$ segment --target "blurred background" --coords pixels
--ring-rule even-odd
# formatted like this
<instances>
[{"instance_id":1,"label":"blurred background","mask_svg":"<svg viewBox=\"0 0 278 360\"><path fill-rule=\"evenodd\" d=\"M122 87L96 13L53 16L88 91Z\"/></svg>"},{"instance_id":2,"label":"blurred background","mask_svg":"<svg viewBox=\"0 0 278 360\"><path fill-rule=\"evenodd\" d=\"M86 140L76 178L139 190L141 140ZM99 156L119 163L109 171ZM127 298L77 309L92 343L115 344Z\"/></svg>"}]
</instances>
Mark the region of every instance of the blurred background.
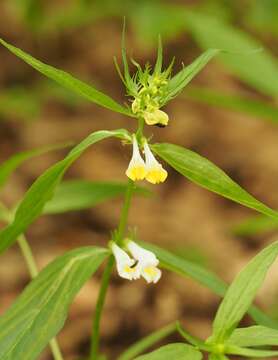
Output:
<instances>
[{"instance_id":1,"label":"blurred background","mask_svg":"<svg viewBox=\"0 0 278 360\"><path fill-rule=\"evenodd\" d=\"M155 141L173 142L198 152L215 163L252 194L273 208L277 208L278 150L278 68L277 64L278 0L203 0L198 1L116 0L1 0L0 36L45 62L69 72L109 94L120 102L127 101L124 89L113 64L113 56L120 58L120 46L123 17L127 20L127 52L141 64L155 61L158 33L163 37L165 66L175 56L174 72L191 62L207 48L214 47L234 51L232 55L223 55L212 61L190 84L181 95L165 107L171 121L167 128L147 128L148 135L153 135ZM150 198L135 197L130 215L130 226L137 228L140 239L158 244L214 271L226 281L231 281L246 262L277 235L278 223L257 215L252 211L200 188L189 182L170 168L166 184L148 187L154 192ZM94 130L126 127L131 131L135 124L132 119L105 110L79 98L42 76L4 49L0 48L0 162L19 151L70 140L77 142ZM203 287L192 281L164 271L161 281L155 286L147 286L143 281L131 282L123 281L115 274L109 291L102 323L102 350L112 359L131 343L159 327L178 319L194 334L206 338L210 333L211 322L220 299ZM40 268L62 253L79 246L95 244L104 245L109 238L109 232L117 226L122 199L118 198L87 210L41 217L28 230L27 237L31 243ZM67 172L66 179L84 179L94 181L125 181L124 173L130 158L130 151L114 140L108 140L89 149ZM59 337L66 360L80 359L88 354L92 310L96 301L101 270L78 295L71 309L69 318ZM15 246L0 257L0 311L4 312L30 280L19 249ZM18 169L2 192L1 199L8 207L17 203L34 180L48 167L65 156L67 150L59 150L28 162ZM258 303L267 313L278 320L278 263L270 272L258 297ZM47 349L39 359L52 359ZM178 336L172 336L169 341L181 340ZM249 50L260 49L264 51L253 53ZM245 324L251 323L247 317Z\"/></svg>"}]
</instances>

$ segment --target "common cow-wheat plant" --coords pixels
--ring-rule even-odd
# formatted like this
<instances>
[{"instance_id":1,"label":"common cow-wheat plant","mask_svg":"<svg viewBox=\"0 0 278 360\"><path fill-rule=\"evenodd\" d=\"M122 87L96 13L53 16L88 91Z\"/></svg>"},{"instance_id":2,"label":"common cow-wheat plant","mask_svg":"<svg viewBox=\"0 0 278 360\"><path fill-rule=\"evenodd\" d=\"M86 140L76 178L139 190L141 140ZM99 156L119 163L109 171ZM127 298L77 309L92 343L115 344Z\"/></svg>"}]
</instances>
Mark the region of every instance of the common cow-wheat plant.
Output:
<instances>
[{"instance_id":1,"label":"common cow-wheat plant","mask_svg":"<svg viewBox=\"0 0 278 360\"><path fill-rule=\"evenodd\" d=\"M165 163L191 181L209 190L277 220L278 213L255 198L233 181L227 174L201 155L175 144L163 143L154 143L154 139L146 134L146 130L156 126L163 128L174 122L163 109L164 105L177 96L202 68L222 50L210 48L188 66L184 67L176 74L172 74L173 61L164 70L161 39L159 39L156 63L153 67L149 64L143 67L131 59L136 72L131 73L123 34L122 47L123 71L115 59L115 65L124 85L130 103L124 106L116 102L112 98L63 71L43 63L1 39L1 44L36 70L80 96L103 107L131 118L134 123L133 134L125 129L103 130L92 133L72 149L65 158L47 169L31 186L15 209L9 210L1 203L0 218L8 224L0 231L0 251L4 251L17 242L27 263L32 280L15 302L0 319L0 358L4 360L36 359L49 342L55 360L64 359L55 336L63 326L70 305L78 291L104 261L106 262L101 282L92 324L92 334L89 360L105 359L99 349L100 322L111 274L115 267L119 276L128 281L135 281L140 278L145 279L148 286L155 286L165 270L175 272L182 276L188 276L207 287L223 298L213 322L211 337L205 340L193 337L173 318L173 323L140 340L122 353L117 360L163 360L171 357L176 360L200 360L206 352L211 360L223 360L235 355L250 357L278 357L278 351L268 347L278 345L278 324L251 303L269 268L278 256L278 242L274 242L257 255L238 275L229 287L213 273L162 248L139 240L133 231L127 231L128 215L134 193L144 194L145 190L140 185L144 181L161 187L170 175L165 168ZM106 249L95 246L77 248L58 257L39 273L30 247L23 233L43 213L54 213L91 206L120 194L124 194L124 201L118 226L108 237ZM107 138L115 138L123 143L130 154L130 160L122 174L127 177L126 184L111 183L61 182L65 172L88 147ZM0 186L4 185L15 168L28 159L58 147L50 147L16 154L0 166ZM148 348L177 330L184 341L163 346L152 352L142 355ZM237 328L247 310L256 324L250 327Z\"/></svg>"}]
</instances>

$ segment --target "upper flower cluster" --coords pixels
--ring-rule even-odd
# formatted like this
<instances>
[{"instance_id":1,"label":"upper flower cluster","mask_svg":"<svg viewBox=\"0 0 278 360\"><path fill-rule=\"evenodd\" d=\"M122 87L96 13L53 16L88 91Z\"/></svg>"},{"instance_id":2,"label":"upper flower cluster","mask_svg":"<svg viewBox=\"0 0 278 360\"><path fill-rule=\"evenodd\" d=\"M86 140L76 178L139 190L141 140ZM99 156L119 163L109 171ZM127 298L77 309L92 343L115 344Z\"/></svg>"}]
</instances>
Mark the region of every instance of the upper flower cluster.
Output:
<instances>
[{"instance_id":1,"label":"upper flower cluster","mask_svg":"<svg viewBox=\"0 0 278 360\"><path fill-rule=\"evenodd\" d=\"M134 98L132 105L132 112L138 117L143 118L148 125L157 125L163 127L167 125L169 120L168 115L163 111L159 109L163 104L162 100L165 98L166 87L168 83L167 77L169 76L165 73L158 73L150 74L150 69L147 65L143 72L140 67L135 77L135 81L138 89L136 93L137 94L133 94Z\"/></svg>"},{"instance_id":2,"label":"upper flower cluster","mask_svg":"<svg viewBox=\"0 0 278 360\"><path fill-rule=\"evenodd\" d=\"M122 74L117 63L115 63L120 76L127 90L127 94L132 97L133 97L131 109L133 114L138 118L144 119L145 123L149 125L156 125L163 127L168 124L169 118L167 114L160 109L167 101L169 97L169 93L168 84L170 77L173 64L173 60L166 70L162 71L162 46L160 38L156 63L153 69L147 63L144 69L135 61L131 60L137 69L136 73L132 77L130 74L123 37L122 54L124 69L124 74Z\"/></svg>"}]
</instances>

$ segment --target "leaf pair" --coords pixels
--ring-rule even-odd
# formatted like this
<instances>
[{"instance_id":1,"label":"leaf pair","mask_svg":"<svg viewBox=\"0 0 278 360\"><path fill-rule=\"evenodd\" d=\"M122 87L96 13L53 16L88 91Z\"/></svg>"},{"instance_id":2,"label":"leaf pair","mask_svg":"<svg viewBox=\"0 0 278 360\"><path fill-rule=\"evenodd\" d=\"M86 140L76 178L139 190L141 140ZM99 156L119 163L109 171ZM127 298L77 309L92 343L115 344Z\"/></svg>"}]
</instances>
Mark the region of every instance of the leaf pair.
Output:
<instances>
[{"instance_id":1,"label":"leaf pair","mask_svg":"<svg viewBox=\"0 0 278 360\"><path fill-rule=\"evenodd\" d=\"M113 136L130 141L130 136L126 130L115 130L113 131L99 131L91 134L71 151L66 158L54 165L38 178L28 191L17 209L13 223L8 226L0 232L0 251L7 249L16 239L18 235L25 231L28 227L43 211L45 204L53 197L54 191L61 180L64 173L73 162L91 145L106 138ZM151 147L159 156L167 162L175 169L192 181L199 185L230 199L268 215L278 219L277 212L269 208L254 198L233 181L221 170L208 160L189 150L172 144L156 144ZM58 205L61 206L70 206L68 201L68 205ZM56 212L64 209L56 209ZM47 206L53 207L51 203ZM78 191L83 191L80 187ZM80 204L76 207L83 205Z\"/></svg>"},{"instance_id":2,"label":"leaf pair","mask_svg":"<svg viewBox=\"0 0 278 360\"><path fill-rule=\"evenodd\" d=\"M179 351L189 351L187 355L197 356L201 356L200 351L212 352L216 349L224 349L227 354L236 354L244 356L265 357L272 357L277 355L276 351L265 350L260 349L261 346L278 345L278 324L269 318L254 306L250 307L252 301L265 276L267 271L274 261L278 253L278 242L274 243L265 249L254 258L236 278L226 294L227 287L225 283L212 273L198 265L193 263L156 246L148 243L141 242L142 246L155 253L163 267L184 276L188 276L210 289L215 293L222 296L226 293L223 303L219 309L216 319L220 317L221 321L215 320L214 328L216 329L216 334L224 329L224 332L230 335L224 344L218 344L211 338L205 342L189 334L177 324L177 329L184 338L194 346L188 349L182 348L181 344L174 344L168 345L146 355L140 357L137 359L164 359L168 353L179 358ZM120 356L117 360L131 360L140 352L146 351L147 347L153 346L156 342L169 335L173 325L169 326L150 335L133 345ZM248 310L249 313L257 322L263 324L244 328L239 328L230 333L230 329L237 325L243 315ZM209 360L226 360L229 358L223 353L210 353ZM190 351L195 350L194 355ZM254 274L255 267L257 274ZM236 312L239 306L240 310ZM236 308L235 312L232 311Z\"/></svg>"},{"instance_id":3,"label":"leaf pair","mask_svg":"<svg viewBox=\"0 0 278 360\"><path fill-rule=\"evenodd\" d=\"M0 38L0 43L13 53L39 72L71 91L80 96L107 109L129 116L134 117L134 115L130 109L119 104L109 96L89 85L77 79L68 73L64 71L55 68L40 61L18 48L8 43ZM170 80L167 86L167 95L163 104L163 105L171 99L179 94L183 89L203 68L210 60L221 51L213 48L206 51L191 64L189 66L185 67ZM129 71L123 35L122 54L124 69L124 75L123 77L116 62L117 69L130 95L134 96L137 92L138 88L135 81L136 77L132 77L129 72ZM161 40L159 43L157 61L154 70L154 74L157 75L161 72L162 62L162 49ZM171 66L164 72L170 76Z\"/></svg>"},{"instance_id":4,"label":"leaf pair","mask_svg":"<svg viewBox=\"0 0 278 360\"><path fill-rule=\"evenodd\" d=\"M276 329L263 326L253 326L248 328L236 329L241 320L250 307L257 292L264 280L268 270L278 256L278 242L275 242L263 250L254 258L247 265L236 277L232 284L230 285L218 310L213 323L213 330L212 335L204 344L202 341L200 347L196 340L188 336L186 332L181 331L181 334L189 341L201 349L213 353L217 356L225 354L260 357L273 357L278 355L278 351L271 350L259 349L260 346L274 345L278 346L278 330L276 324Z\"/></svg>"},{"instance_id":5,"label":"leaf pair","mask_svg":"<svg viewBox=\"0 0 278 360\"><path fill-rule=\"evenodd\" d=\"M37 180L31 187L16 211L15 218L12 224L0 232L0 251L3 251L13 243L18 235L24 231L42 212L45 205L51 198L56 187L61 180L64 173L67 169L83 152L87 147L99 141L112 136L115 136L125 140L130 140L130 136L126 130L116 130L112 131L99 131L90 135L72 150L66 158L51 167L41 176ZM184 176L199 185L230 199L274 218L278 218L277 212L276 212L257 200L243 189L231 179L221 170L208 160L189 150L172 144L156 144L151 147L158 155ZM2 178L5 179L18 161L23 156L9 162L4 167L2 173Z\"/></svg>"}]
</instances>

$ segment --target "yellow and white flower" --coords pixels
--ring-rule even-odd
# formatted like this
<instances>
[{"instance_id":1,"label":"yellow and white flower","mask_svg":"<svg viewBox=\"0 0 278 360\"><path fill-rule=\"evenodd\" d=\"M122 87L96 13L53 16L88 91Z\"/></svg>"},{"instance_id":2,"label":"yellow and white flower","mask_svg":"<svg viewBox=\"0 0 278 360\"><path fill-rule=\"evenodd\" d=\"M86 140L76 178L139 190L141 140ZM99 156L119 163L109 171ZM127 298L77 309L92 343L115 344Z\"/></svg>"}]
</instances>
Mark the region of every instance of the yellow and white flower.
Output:
<instances>
[{"instance_id":1,"label":"yellow and white flower","mask_svg":"<svg viewBox=\"0 0 278 360\"><path fill-rule=\"evenodd\" d=\"M127 248L135 260L139 261L138 262L136 266L138 272L140 272L141 276L149 283L157 283L161 277L161 270L157 268L159 261L156 257L154 253L143 248L134 242L130 240L129 240L127 244Z\"/></svg>"},{"instance_id":2,"label":"yellow and white flower","mask_svg":"<svg viewBox=\"0 0 278 360\"><path fill-rule=\"evenodd\" d=\"M114 242L113 242L111 246L111 249L116 261L116 265L119 276L125 279L132 280L138 279L140 276L140 272L138 267L133 265L137 262L133 259L129 257L129 255Z\"/></svg>"},{"instance_id":3,"label":"yellow and white flower","mask_svg":"<svg viewBox=\"0 0 278 360\"><path fill-rule=\"evenodd\" d=\"M145 111L143 114L144 119L147 125L154 125L167 126L169 119L168 115L164 111L157 109L156 109L152 111Z\"/></svg>"},{"instance_id":4,"label":"yellow and white flower","mask_svg":"<svg viewBox=\"0 0 278 360\"><path fill-rule=\"evenodd\" d=\"M163 168L161 164L156 160L149 147L147 141L145 141L144 146L145 157L146 163L146 172L147 172L145 176L146 180L153 184L157 184L165 181L168 175L167 171Z\"/></svg>"},{"instance_id":5,"label":"yellow and white flower","mask_svg":"<svg viewBox=\"0 0 278 360\"><path fill-rule=\"evenodd\" d=\"M145 163L142 157L141 157L138 145L137 140L135 135L133 135L133 152L131 160L128 167L126 171L126 175L132 180L134 181L139 180L143 180L146 176L147 172Z\"/></svg>"}]
</instances>

